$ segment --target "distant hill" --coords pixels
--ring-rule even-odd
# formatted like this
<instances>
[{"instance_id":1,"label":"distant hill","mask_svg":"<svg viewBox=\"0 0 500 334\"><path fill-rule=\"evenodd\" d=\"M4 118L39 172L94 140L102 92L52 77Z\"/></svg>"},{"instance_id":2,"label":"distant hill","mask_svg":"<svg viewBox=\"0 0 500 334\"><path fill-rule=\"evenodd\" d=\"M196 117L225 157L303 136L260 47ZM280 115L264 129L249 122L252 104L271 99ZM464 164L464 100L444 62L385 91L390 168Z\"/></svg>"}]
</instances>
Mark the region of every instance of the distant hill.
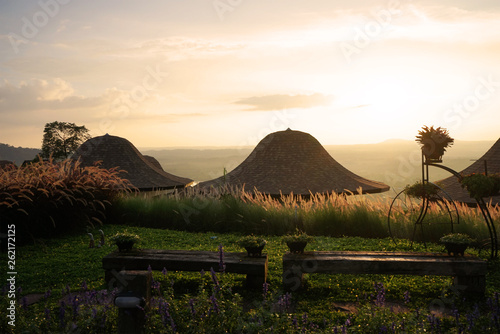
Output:
<instances>
[{"instance_id":1,"label":"distant hill","mask_svg":"<svg viewBox=\"0 0 500 334\"><path fill-rule=\"evenodd\" d=\"M405 185L413 183L421 179L421 154L418 144L410 140L390 140L384 142L373 144L339 145L325 145L324 147L337 162L362 177L385 183L392 187L391 192L401 190ZM223 175L224 167L229 172L240 164L253 151L252 147L235 148L202 149L198 148L175 149L175 148L140 149L141 153L156 157L166 172L200 181L204 181L213 179ZM458 171L463 170L479 158L493 145L495 141L456 141L454 145L445 152L443 164ZM448 177L450 173L434 167L430 172L431 181L436 181Z\"/></svg>"},{"instance_id":2,"label":"distant hill","mask_svg":"<svg viewBox=\"0 0 500 334\"><path fill-rule=\"evenodd\" d=\"M26 160L31 160L35 158L41 151L40 149L28 148L16 147L6 144L0 143L0 160L6 160L14 162L15 164L19 166Z\"/></svg>"}]
</instances>

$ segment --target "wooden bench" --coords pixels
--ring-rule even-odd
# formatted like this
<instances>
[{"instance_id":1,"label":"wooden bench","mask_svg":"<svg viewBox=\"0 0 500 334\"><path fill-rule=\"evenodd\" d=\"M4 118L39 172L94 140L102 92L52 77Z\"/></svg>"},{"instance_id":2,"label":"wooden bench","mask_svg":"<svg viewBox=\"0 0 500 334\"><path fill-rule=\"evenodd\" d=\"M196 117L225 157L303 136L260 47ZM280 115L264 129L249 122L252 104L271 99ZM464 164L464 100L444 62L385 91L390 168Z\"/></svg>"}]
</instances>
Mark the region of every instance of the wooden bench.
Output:
<instances>
[{"instance_id":1,"label":"wooden bench","mask_svg":"<svg viewBox=\"0 0 500 334\"><path fill-rule=\"evenodd\" d=\"M157 270L161 271L164 267L169 271L199 271L203 270L209 272L212 267L217 273L219 270L219 253L215 251L170 250L148 249L141 250L133 250L129 252L120 252L116 251L105 256L102 261L106 282L111 282L117 279L116 273L125 270L146 270L150 265L152 270ZM266 253L259 257L249 257L245 252L224 252L225 271L233 273L246 274L246 286L252 287L262 288L263 283L266 282L268 269L268 258Z\"/></svg>"},{"instance_id":2,"label":"wooden bench","mask_svg":"<svg viewBox=\"0 0 500 334\"><path fill-rule=\"evenodd\" d=\"M332 251L317 251L300 254L286 253L283 257L283 283L285 288L289 290L295 290L301 287L304 273L354 274L414 275L424 275L455 276L454 282L460 290L466 293L477 293L485 295L485 276L487 272L487 262L476 257L468 256L454 257L439 253L378 252Z\"/></svg>"}]
</instances>

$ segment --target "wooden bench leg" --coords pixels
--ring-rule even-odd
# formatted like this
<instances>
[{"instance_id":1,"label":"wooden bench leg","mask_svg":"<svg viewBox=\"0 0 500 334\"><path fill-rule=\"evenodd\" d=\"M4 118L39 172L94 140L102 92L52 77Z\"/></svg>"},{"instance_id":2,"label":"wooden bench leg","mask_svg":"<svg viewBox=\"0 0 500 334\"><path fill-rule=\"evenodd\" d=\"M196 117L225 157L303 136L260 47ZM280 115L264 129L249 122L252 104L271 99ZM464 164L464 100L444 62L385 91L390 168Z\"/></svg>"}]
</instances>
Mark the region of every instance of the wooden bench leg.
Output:
<instances>
[{"instance_id":1,"label":"wooden bench leg","mask_svg":"<svg viewBox=\"0 0 500 334\"><path fill-rule=\"evenodd\" d=\"M151 272L145 271L122 271L121 273L127 279L123 280L127 283L122 287L122 291L118 293L117 298L123 293L131 292L134 294L143 298L145 303L143 309L135 308L118 308L117 331L118 334L129 334L144 333L145 317L145 311L149 310L151 295L151 284L152 276Z\"/></svg>"},{"instance_id":2,"label":"wooden bench leg","mask_svg":"<svg viewBox=\"0 0 500 334\"><path fill-rule=\"evenodd\" d=\"M456 276L454 280L455 287L461 292L467 295L471 296L484 297L485 294L486 282L485 276Z\"/></svg>"},{"instance_id":3,"label":"wooden bench leg","mask_svg":"<svg viewBox=\"0 0 500 334\"><path fill-rule=\"evenodd\" d=\"M297 265L292 265L292 266L288 268L284 268L283 273L283 285L285 290L288 291L295 291L301 288L302 286L303 274L304 274L301 267Z\"/></svg>"}]
</instances>

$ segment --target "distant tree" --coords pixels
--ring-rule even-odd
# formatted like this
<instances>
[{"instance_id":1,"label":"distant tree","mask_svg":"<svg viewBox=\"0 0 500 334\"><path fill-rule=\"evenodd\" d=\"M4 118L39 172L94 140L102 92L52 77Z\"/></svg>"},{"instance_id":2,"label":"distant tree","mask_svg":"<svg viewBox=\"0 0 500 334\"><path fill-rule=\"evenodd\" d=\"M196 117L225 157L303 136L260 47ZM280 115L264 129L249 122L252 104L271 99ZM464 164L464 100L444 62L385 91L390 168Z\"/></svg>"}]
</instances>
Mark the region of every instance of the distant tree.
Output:
<instances>
[{"instance_id":1,"label":"distant tree","mask_svg":"<svg viewBox=\"0 0 500 334\"><path fill-rule=\"evenodd\" d=\"M56 160L62 160L67 158L75 152L80 145L92 137L88 134L89 130L84 126L78 126L73 123L55 121L51 123L46 123L44 131L42 146L42 158L49 158L52 154L52 158Z\"/></svg>"}]
</instances>

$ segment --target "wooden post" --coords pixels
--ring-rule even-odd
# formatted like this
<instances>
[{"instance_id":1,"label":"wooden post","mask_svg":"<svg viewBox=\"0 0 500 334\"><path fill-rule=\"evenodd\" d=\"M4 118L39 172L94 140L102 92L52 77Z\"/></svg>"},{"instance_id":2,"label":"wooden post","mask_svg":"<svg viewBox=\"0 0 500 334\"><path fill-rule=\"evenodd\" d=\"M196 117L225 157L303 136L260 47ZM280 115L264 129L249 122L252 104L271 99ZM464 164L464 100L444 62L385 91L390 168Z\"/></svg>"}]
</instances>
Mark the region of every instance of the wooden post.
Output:
<instances>
[{"instance_id":1,"label":"wooden post","mask_svg":"<svg viewBox=\"0 0 500 334\"><path fill-rule=\"evenodd\" d=\"M486 280L485 276L457 276L453 278L455 287L459 288L463 294L472 297L480 297L478 298L484 297L485 293L486 284Z\"/></svg>"},{"instance_id":2,"label":"wooden post","mask_svg":"<svg viewBox=\"0 0 500 334\"><path fill-rule=\"evenodd\" d=\"M145 318L145 313L149 308L151 293L151 286L152 274L148 271L122 271L121 273L124 278L121 284L118 280L118 286L121 291L117 294L129 292L144 299L144 304L141 308L137 307L131 308L119 308L117 324L118 328L118 334L140 334L144 332Z\"/></svg>"}]
</instances>

